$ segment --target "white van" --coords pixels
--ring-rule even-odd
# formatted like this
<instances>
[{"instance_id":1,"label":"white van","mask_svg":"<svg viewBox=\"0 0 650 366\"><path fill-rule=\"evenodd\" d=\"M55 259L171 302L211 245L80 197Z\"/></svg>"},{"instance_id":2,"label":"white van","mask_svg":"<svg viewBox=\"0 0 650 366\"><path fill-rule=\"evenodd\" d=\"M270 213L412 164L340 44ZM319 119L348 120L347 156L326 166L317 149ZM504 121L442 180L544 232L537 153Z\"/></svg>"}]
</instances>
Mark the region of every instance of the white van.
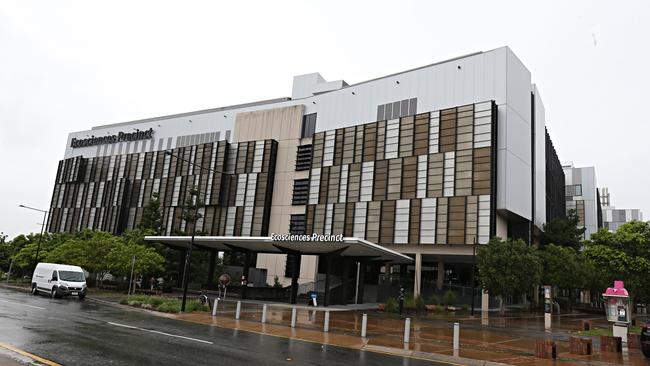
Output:
<instances>
[{"instance_id":1,"label":"white van","mask_svg":"<svg viewBox=\"0 0 650 366\"><path fill-rule=\"evenodd\" d=\"M87 287L85 279L85 275L81 267L68 265L47 263L38 263L35 270L32 278L31 293L36 295L39 291L49 293L53 298L65 296L77 296L81 299L85 298Z\"/></svg>"}]
</instances>

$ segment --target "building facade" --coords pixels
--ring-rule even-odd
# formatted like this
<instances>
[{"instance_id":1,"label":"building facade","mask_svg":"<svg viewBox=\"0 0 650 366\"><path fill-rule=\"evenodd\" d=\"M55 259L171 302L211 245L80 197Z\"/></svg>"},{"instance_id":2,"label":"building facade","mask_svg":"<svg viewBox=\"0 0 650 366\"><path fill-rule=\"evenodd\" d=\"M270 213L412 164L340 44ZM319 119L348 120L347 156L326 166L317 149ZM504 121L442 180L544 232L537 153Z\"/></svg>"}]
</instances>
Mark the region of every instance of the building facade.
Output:
<instances>
[{"instance_id":1,"label":"building facade","mask_svg":"<svg viewBox=\"0 0 650 366\"><path fill-rule=\"evenodd\" d=\"M589 239L592 234L598 231L602 226L602 211L600 201L600 195L597 189L595 167L575 167L572 162L562 164L565 175L566 193L566 211L574 210L579 218L579 227L585 227L584 239Z\"/></svg>"},{"instance_id":2,"label":"building facade","mask_svg":"<svg viewBox=\"0 0 650 366\"><path fill-rule=\"evenodd\" d=\"M609 231L614 232L622 225L628 222L635 221L643 221L643 215L640 209L618 209L612 205L609 191L607 187L603 187L599 189L602 207L603 227Z\"/></svg>"},{"instance_id":3,"label":"building facade","mask_svg":"<svg viewBox=\"0 0 650 366\"><path fill-rule=\"evenodd\" d=\"M397 273L417 293L432 293L447 284L467 286L470 282L473 244L484 245L492 236L521 238L532 244L546 221L564 213L564 176L546 128L544 105L530 72L508 47L490 50L351 85L341 80L327 83L318 73L296 76L291 97L96 127L70 134L59 168L53 194L48 230L55 232L90 228L118 233L136 227L153 192L157 192L162 199L164 232L167 236L188 229L180 214L191 186L198 186L204 206L196 230L212 236L270 236L274 234L336 234L363 239L413 257L414 265L370 267L367 279ZM288 284L287 268L293 265L286 255L258 254L254 265L267 271L268 284L276 277ZM315 282L322 272L316 256L304 256L300 262L300 283Z\"/></svg>"}]
</instances>

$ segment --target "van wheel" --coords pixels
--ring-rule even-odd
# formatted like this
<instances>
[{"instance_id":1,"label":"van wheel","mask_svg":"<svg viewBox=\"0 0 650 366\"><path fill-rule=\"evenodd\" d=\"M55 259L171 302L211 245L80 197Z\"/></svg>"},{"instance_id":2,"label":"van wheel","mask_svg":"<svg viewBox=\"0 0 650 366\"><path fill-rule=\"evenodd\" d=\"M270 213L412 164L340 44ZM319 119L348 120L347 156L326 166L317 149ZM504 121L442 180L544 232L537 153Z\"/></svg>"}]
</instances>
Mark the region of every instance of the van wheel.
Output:
<instances>
[{"instance_id":1,"label":"van wheel","mask_svg":"<svg viewBox=\"0 0 650 366\"><path fill-rule=\"evenodd\" d=\"M51 298L57 298L58 296L57 297L57 292L56 287L53 287L51 291Z\"/></svg>"},{"instance_id":2,"label":"van wheel","mask_svg":"<svg viewBox=\"0 0 650 366\"><path fill-rule=\"evenodd\" d=\"M36 284L32 284L31 293L33 295L37 295L38 291Z\"/></svg>"},{"instance_id":3,"label":"van wheel","mask_svg":"<svg viewBox=\"0 0 650 366\"><path fill-rule=\"evenodd\" d=\"M80 300L85 300L83 299L87 296L85 294L81 294L81 292L78 296Z\"/></svg>"}]
</instances>

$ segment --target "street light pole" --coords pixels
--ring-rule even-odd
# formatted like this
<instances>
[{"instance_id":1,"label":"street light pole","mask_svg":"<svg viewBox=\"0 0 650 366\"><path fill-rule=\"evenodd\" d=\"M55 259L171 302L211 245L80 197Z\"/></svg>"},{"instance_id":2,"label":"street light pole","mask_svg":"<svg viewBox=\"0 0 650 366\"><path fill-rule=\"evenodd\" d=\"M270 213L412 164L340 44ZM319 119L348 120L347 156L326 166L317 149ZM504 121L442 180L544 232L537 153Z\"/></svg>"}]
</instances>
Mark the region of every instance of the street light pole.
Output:
<instances>
[{"instance_id":1,"label":"street light pole","mask_svg":"<svg viewBox=\"0 0 650 366\"><path fill-rule=\"evenodd\" d=\"M192 253L195 237L195 229L198 218L198 207L199 203L198 201L200 193L199 186L195 186L191 191L193 211L191 223L192 223L191 234L191 238L188 252L187 253L183 273L183 291L181 308L181 312L185 312L189 280L189 272ZM201 166L174 154L168 150L164 154L188 163L207 171L214 173L229 174L225 172Z\"/></svg>"},{"instance_id":2,"label":"street light pole","mask_svg":"<svg viewBox=\"0 0 650 366\"><path fill-rule=\"evenodd\" d=\"M34 271L38 262L42 240L42 239L44 232L44 228L47 222L47 218L49 213L49 210L43 210L23 205L19 205L20 208L24 208L36 211L43 212L44 216L43 221L41 225L41 231L38 242L36 254L34 262Z\"/></svg>"},{"instance_id":3,"label":"street light pole","mask_svg":"<svg viewBox=\"0 0 650 366\"><path fill-rule=\"evenodd\" d=\"M189 270L192 253L192 251L194 244L196 222L198 219L198 199L199 189L195 187L190 193L192 197L192 201L193 211L192 218L191 239L189 248L185 263L183 275L183 284L184 284L182 301L181 308L181 312L185 312L187 295L189 282Z\"/></svg>"},{"instance_id":4,"label":"street light pole","mask_svg":"<svg viewBox=\"0 0 650 366\"><path fill-rule=\"evenodd\" d=\"M471 314L469 314L473 317L474 316L475 304L475 277L476 247L477 241L475 235L474 237L473 245L472 266L471 288L472 293L471 308Z\"/></svg>"}]
</instances>

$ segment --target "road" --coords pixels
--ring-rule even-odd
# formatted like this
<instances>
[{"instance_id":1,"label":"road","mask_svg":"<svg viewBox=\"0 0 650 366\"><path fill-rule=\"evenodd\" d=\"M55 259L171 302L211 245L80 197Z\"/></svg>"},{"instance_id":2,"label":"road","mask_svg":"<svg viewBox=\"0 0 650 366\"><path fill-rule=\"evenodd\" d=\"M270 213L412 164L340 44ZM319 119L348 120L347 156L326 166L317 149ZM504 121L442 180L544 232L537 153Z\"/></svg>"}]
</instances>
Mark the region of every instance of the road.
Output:
<instances>
[{"instance_id":1,"label":"road","mask_svg":"<svg viewBox=\"0 0 650 366\"><path fill-rule=\"evenodd\" d=\"M44 295L36 296L0 287L0 342L64 365L248 365L326 365L330 366L371 365L442 365L446 364L323 345L253 333L184 322L155 316L139 311L132 311L88 300L82 301L75 298L63 299L52 299Z\"/></svg>"}]
</instances>

